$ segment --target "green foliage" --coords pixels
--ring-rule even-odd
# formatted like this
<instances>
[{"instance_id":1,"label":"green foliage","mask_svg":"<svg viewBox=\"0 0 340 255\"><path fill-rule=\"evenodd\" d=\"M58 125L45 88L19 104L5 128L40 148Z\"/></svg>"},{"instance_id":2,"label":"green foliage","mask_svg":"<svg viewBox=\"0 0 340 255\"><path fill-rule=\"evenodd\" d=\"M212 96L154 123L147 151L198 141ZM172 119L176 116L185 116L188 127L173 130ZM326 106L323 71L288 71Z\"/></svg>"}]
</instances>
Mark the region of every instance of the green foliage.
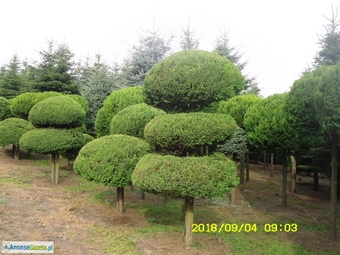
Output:
<instances>
[{"instance_id":1,"label":"green foliage","mask_svg":"<svg viewBox=\"0 0 340 255\"><path fill-rule=\"evenodd\" d=\"M236 164L221 153L217 153L213 156L195 157L187 157L163 156L155 154L148 154L141 158L136 167L132 175L132 183L139 188L156 194L161 193L167 196L184 198L186 197L205 198L222 197L238 185L239 181L237 176Z\"/></svg>"},{"instance_id":2,"label":"green foliage","mask_svg":"<svg viewBox=\"0 0 340 255\"><path fill-rule=\"evenodd\" d=\"M110 126L110 130L111 134L124 134L137 137L143 139L144 137L144 129L147 123L153 118L158 115L167 114L163 111L155 108L144 103L141 103L127 107L117 113L112 119Z\"/></svg>"},{"instance_id":3,"label":"green foliage","mask_svg":"<svg viewBox=\"0 0 340 255\"><path fill-rule=\"evenodd\" d=\"M244 80L238 68L227 59L218 55L218 54L205 51L195 50L187 50L173 54L157 64L153 67L146 77L144 83L144 94L146 103L169 112L193 112L209 106L211 103L225 100L234 96L244 88Z\"/></svg>"},{"instance_id":4,"label":"green foliage","mask_svg":"<svg viewBox=\"0 0 340 255\"><path fill-rule=\"evenodd\" d=\"M28 92L15 97L11 102L10 109L12 114L16 117L26 119L27 121L29 113L32 107L37 103L46 98L54 96L60 96L61 94L57 92L42 92L44 93L38 92Z\"/></svg>"},{"instance_id":5,"label":"green foliage","mask_svg":"<svg viewBox=\"0 0 340 255\"><path fill-rule=\"evenodd\" d=\"M2 121L0 123L0 146L6 146L10 144L17 145L19 145L19 140L22 135L28 131L34 129L34 127L27 121L23 119L17 118L9 118Z\"/></svg>"},{"instance_id":6,"label":"green foliage","mask_svg":"<svg viewBox=\"0 0 340 255\"><path fill-rule=\"evenodd\" d=\"M80 151L74 163L74 171L86 179L102 183L105 185L117 187L123 187L129 185L131 182L131 175L136 165L142 156L151 151L150 145L144 141L138 138L125 135L109 135L94 140L85 145Z\"/></svg>"},{"instance_id":7,"label":"green foliage","mask_svg":"<svg viewBox=\"0 0 340 255\"><path fill-rule=\"evenodd\" d=\"M327 26L324 26L326 30L326 34L319 37L319 41L320 49L314 58L314 66L331 65L335 65L340 62L340 32L339 28L340 24L340 20L337 20L337 11L335 14L332 7L332 17L327 19L329 23Z\"/></svg>"},{"instance_id":8,"label":"green foliage","mask_svg":"<svg viewBox=\"0 0 340 255\"><path fill-rule=\"evenodd\" d=\"M11 117L10 106L10 102L5 98L0 96L0 121L1 121L10 117Z\"/></svg>"},{"instance_id":9,"label":"green foliage","mask_svg":"<svg viewBox=\"0 0 340 255\"><path fill-rule=\"evenodd\" d=\"M323 138L320 125L316 118L316 112L314 106L314 95L316 87L321 77L320 69L312 72L304 74L299 80L295 81L288 95L287 96L284 108L285 116L293 131L291 138L296 141L294 151L300 155L317 146L322 142Z\"/></svg>"},{"instance_id":10,"label":"green foliage","mask_svg":"<svg viewBox=\"0 0 340 255\"><path fill-rule=\"evenodd\" d=\"M179 150L192 149L198 146L209 145L215 145L225 141L233 136L237 127L234 119L230 115L224 114L200 113L181 113L177 114L173 114L159 115L155 117L146 125L144 133L145 138L151 145L160 147L169 150Z\"/></svg>"},{"instance_id":11,"label":"green foliage","mask_svg":"<svg viewBox=\"0 0 340 255\"><path fill-rule=\"evenodd\" d=\"M315 108L317 120L324 131L331 136L335 135L340 136L340 61L337 65L331 66L326 66L320 67L316 70L320 75L316 81L317 83L314 99Z\"/></svg>"},{"instance_id":12,"label":"green foliage","mask_svg":"<svg viewBox=\"0 0 340 255\"><path fill-rule=\"evenodd\" d=\"M44 127L67 128L78 127L84 124L85 118L85 112L79 103L78 103L72 99L65 96L56 96L47 98L34 105L31 110L28 117L29 121L36 127Z\"/></svg>"},{"instance_id":13,"label":"green foliage","mask_svg":"<svg viewBox=\"0 0 340 255\"><path fill-rule=\"evenodd\" d=\"M8 99L10 99L16 97L21 92L22 88L24 85L24 81L20 72L21 71L20 62L20 61L17 55L14 55L12 59L10 61L5 67L4 73L0 77L0 95Z\"/></svg>"},{"instance_id":14,"label":"green foliage","mask_svg":"<svg viewBox=\"0 0 340 255\"><path fill-rule=\"evenodd\" d=\"M143 103L143 97L142 93L143 87L135 87L125 88L115 91L114 91L105 99L103 107L98 111L96 120L95 125L95 130L98 138L99 137L111 134L110 133L110 123L114 115L116 115L118 112L127 107L136 104Z\"/></svg>"},{"instance_id":15,"label":"green foliage","mask_svg":"<svg viewBox=\"0 0 340 255\"><path fill-rule=\"evenodd\" d=\"M194 36L195 32L191 30L190 29L190 25L188 22L186 29L182 29L182 34L180 37L180 49L182 50L197 49L199 45L199 41Z\"/></svg>"},{"instance_id":16,"label":"green foliage","mask_svg":"<svg viewBox=\"0 0 340 255\"><path fill-rule=\"evenodd\" d=\"M91 137L93 136L87 134L83 134L84 140L84 142L82 146L80 147L72 148L68 150L62 154L61 155L69 160L75 160L78 155L81 148L85 145L95 139L93 138L95 137Z\"/></svg>"},{"instance_id":17,"label":"green foliage","mask_svg":"<svg viewBox=\"0 0 340 255\"><path fill-rule=\"evenodd\" d=\"M67 95L63 95L74 100L82 106L83 110L84 110L86 114L87 113L89 109L89 104L86 98L82 96L74 94L71 94Z\"/></svg>"},{"instance_id":18,"label":"green foliage","mask_svg":"<svg viewBox=\"0 0 340 255\"><path fill-rule=\"evenodd\" d=\"M80 149L85 143L85 139L83 134L79 132L72 130L64 130L49 128L41 128L37 129L34 129L27 132L22 135L19 141L19 145L23 148L30 151L41 154L62 154L66 153L69 149Z\"/></svg>"},{"instance_id":19,"label":"green foliage","mask_svg":"<svg viewBox=\"0 0 340 255\"><path fill-rule=\"evenodd\" d=\"M236 153L240 155L244 152L246 152L248 151L247 146L248 138L247 140L247 135L244 129L238 127L235 132L235 136L229 140L228 140L222 145L218 145L218 150L223 153L231 155L231 154Z\"/></svg>"},{"instance_id":20,"label":"green foliage","mask_svg":"<svg viewBox=\"0 0 340 255\"><path fill-rule=\"evenodd\" d=\"M35 81L34 88L39 91L53 91L60 92L68 94L78 94L79 85L75 83L75 77L73 74L72 76L74 63L72 60L74 55L66 44L60 44L56 45L55 41L48 41L48 49L39 52L41 56L41 61L38 65L36 69L36 77Z\"/></svg>"},{"instance_id":21,"label":"green foliage","mask_svg":"<svg viewBox=\"0 0 340 255\"><path fill-rule=\"evenodd\" d=\"M232 98L227 101L223 101L219 102L219 105L217 111L219 113L224 113L229 114L234 118L236 122L239 127L244 128L243 123L244 116L248 108L253 105L257 102L261 100L262 98L253 94L241 94L243 95L239 95Z\"/></svg>"},{"instance_id":22,"label":"green foliage","mask_svg":"<svg viewBox=\"0 0 340 255\"><path fill-rule=\"evenodd\" d=\"M292 135L292 131L285 117L284 106L287 93L283 94L275 94L264 99L249 107L244 117L244 126L246 130L250 144L259 149L283 153L295 147L290 138Z\"/></svg>"}]
</instances>

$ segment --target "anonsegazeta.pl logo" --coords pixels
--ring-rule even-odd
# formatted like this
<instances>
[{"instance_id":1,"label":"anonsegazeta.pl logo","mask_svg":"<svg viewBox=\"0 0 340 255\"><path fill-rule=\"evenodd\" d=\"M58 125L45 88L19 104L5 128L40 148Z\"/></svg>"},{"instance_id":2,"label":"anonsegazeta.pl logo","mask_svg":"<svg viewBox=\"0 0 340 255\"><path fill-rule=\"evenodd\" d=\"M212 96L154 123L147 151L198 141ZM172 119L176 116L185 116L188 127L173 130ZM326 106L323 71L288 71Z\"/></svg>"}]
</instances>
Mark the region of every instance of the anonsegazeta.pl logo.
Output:
<instances>
[{"instance_id":1,"label":"anonsegazeta.pl logo","mask_svg":"<svg viewBox=\"0 0 340 255\"><path fill-rule=\"evenodd\" d=\"M54 243L52 242L40 241L42 242L36 241L3 241L2 244L2 253L31 253L29 254L38 253L53 253L54 249Z\"/></svg>"}]
</instances>

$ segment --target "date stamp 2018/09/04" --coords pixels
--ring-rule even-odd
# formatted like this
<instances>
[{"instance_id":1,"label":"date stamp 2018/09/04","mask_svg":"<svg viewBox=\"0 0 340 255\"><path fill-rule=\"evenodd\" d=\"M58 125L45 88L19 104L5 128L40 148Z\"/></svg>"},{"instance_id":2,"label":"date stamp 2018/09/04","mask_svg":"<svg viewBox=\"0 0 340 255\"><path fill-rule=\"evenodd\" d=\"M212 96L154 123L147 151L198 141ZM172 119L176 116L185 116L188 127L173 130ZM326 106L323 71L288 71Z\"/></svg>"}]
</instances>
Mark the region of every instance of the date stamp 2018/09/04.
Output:
<instances>
[{"instance_id":1,"label":"date stamp 2018/09/04","mask_svg":"<svg viewBox=\"0 0 340 255\"><path fill-rule=\"evenodd\" d=\"M215 223L207 224L209 223L204 224L203 223L199 224L192 224L192 232L203 233L207 233L212 232L210 233L219 232L230 232L234 233L241 232L257 232L259 229L258 225L253 223L245 223L241 224L231 223L227 223L219 224ZM296 223L292 223L280 224L272 223L274 224L264 224L263 228L261 229L265 232L297 232L298 228L297 224Z\"/></svg>"}]
</instances>

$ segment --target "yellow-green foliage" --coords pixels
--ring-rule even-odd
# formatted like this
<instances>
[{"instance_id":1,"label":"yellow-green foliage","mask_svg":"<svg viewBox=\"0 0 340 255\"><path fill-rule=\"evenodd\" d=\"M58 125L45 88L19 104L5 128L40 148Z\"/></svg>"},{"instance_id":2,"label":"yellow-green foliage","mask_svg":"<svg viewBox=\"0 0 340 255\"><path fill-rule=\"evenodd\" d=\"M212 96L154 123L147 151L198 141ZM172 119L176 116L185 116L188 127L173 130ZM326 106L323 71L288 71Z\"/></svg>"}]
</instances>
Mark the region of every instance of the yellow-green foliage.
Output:
<instances>
[{"instance_id":1,"label":"yellow-green foliage","mask_svg":"<svg viewBox=\"0 0 340 255\"><path fill-rule=\"evenodd\" d=\"M243 125L243 120L247 109L254 104L262 99L262 98L253 94L242 94L244 95L239 95L232 98L227 101L223 101L219 102L219 104L217 112L220 113L230 114L235 120L236 122L239 127L244 128Z\"/></svg>"},{"instance_id":2,"label":"yellow-green foliage","mask_svg":"<svg viewBox=\"0 0 340 255\"><path fill-rule=\"evenodd\" d=\"M105 100L102 108L98 112L96 117L95 126L95 130L97 137L99 137L110 134L110 124L113 117L120 111L129 106L136 104L142 103L144 102L142 92L143 88L139 86L137 87L133 87L125 88L118 90L112 92Z\"/></svg>"},{"instance_id":3,"label":"yellow-green foliage","mask_svg":"<svg viewBox=\"0 0 340 255\"><path fill-rule=\"evenodd\" d=\"M174 150L193 149L198 146L207 145L215 145L225 141L233 136L237 127L235 120L230 115L224 114L203 113L197 112L199 113L185 113L173 114L159 115L155 117L146 125L144 133L145 140L154 146L158 146L167 150Z\"/></svg>"},{"instance_id":4,"label":"yellow-green foliage","mask_svg":"<svg viewBox=\"0 0 340 255\"><path fill-rule=\"evenodd\" d=\"M19 145L19 140L22 135L28 131L34 129L34 128L31 123L30 123L26 120L18 118L9 118L2 121L0 123L0 146L6 146L10 144L17 145Z\"/></svg>"},{"instance_id":5,"label":"yellow-green foliage","mask_svg":"<svg viewBox=\"0 0 340 255\"><path fill-rule=\"evenodd\" d=\"M72 99L68 97L64 96L56 96L47 98L34 105L30 111L28 119L35 127L48 127L65 128L69 128L78 127L83 125L85 121L86 114L84 110L79 103Z\"/></svg>"},{"instance_id":6,"label":"yellow-green foliage","mask_svg":"<svg viewBox=\"0 0 340 255\"><path fill-rule=\"evenodd\" d=\"M220 56L216 53L199 50L185 50L171 55L155 65L152 68L146 77L143 85L144 89L145 102L153 106L161 109L167 112L190 112L199 111L208 107L215 102L228 99L234 96L244 89L245 81L239 69L231 62L227 58Z\"/></svg>"},{"instance_id":7,"label":"yellow-green foliage","mask_svg":"<svg viewBox=\"0 0 340 255\"><path fill-rule=\"evenodd\" d=\"M74 171L86 179L96 181L112 187L123 187L131 183L131 175L133 170L141 157L147 153L151 152L151 147L147 142L135 137L124 135L109 135L94 140L86 144L80 151L74 163Z\"/></svg>"},{"instance_id":8,"label":"yellow-green foliage","mask_svg":"<svg viewBox=\"0 0 340 255\"><path fill-rule=\"evenodd\" d=\"M20 147L33 152L41 154L63 154L67 151L73 149L80 149L85 143L85 139L82 133L78 132L74 130L64 130L49 128L40 128L38 129L34 129L23 134L20 139L19 142Z\"/></svg>"},{"instance_id":9,"label":"yellow-green foliage","mask_svg":"<svg viewBox=\"0 0 340 255\"><path fill-rule=\"evenodd\" d=\"M61 94L62 93L54 92L28 92L15 97L11 102L10 109L13 115L14 116L19 118L28 119L28 116L31 109L35 104L46 98L54 96L60 96Z\"/></svg>"},{"instance_id":10,"label":"yellow-green foliage","mask_svg":"<svg viewBox=\"0 0 340 255\"><path fill-rule=\"evenodd\" d=\"M133 184L139 188L156 194L161 193L167 196L184 198L186 197L205 198L222 197L238 185L239 181L237 177L237 171L236 164L222 153L216 153L212 156L196 157L187 157L163 156L155 154L148 154L141 158L133 172L132 177Z\"/></svg>"},{"instance_id":11,"label":"yellow-green foliage","mask_svg":"<svg viewBox=\"0 0 340 255\"><path fill-rule=\"evenodd\" d=\"M112 119L110 126L110 130L111 134L124 134L137 137L143 139L144 139L144 129L146 124L153 118L158 115L166 114L164 111L145 104L146 103L142 103L127 107L117 113Z\"/></svg>"}]
</instances>

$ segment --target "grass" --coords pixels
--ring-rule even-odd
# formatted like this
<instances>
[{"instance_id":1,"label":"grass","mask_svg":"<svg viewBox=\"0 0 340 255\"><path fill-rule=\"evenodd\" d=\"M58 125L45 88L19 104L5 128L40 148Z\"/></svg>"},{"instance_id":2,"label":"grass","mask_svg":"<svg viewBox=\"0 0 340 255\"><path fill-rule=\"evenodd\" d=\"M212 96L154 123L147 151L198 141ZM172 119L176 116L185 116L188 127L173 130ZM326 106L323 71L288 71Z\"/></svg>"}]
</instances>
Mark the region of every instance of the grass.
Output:
<instances>
[{"instance_id":1,"label":"grass","mask_svg":"<svg viewBox=\"0 0 340 255\"><path fill-rule=\"evenodd\" d=\"M195 233L192 248L203 254L207 247L203 242L195 240L195 236L202 235L208 239L219 240L230 248L231 254L244 255L277 255L335 255L340 253L334 249L325 245L319 251L314 247L297 241L298 237L297 233L286 233L282 232L272 233L267 233L263 230L264 224L272 224L297 223L301 233L309 233L317 238L329 231L328 220L326 212L330 209L311 202L303 200L296 196L290 196L289 201L290 207L302 208L311 214L305 216L297 215L292 218L291 214L280 214L280 210L268 211L263 210L261 206L266 203L280 203L280 197L274 194L279 186L278 182L265 180L261 183L262 189L258 187L253 178L246 189L272 193L272 198L260 193L261 198L250 199L246 197L247 192L244 192L242 197L238 199L235 205L230 204L229 199L225 198L205 199L195 200L194 217L194 224L219 224L232 223L240 225L247 223L256 223L258 228L256 232L252 231L248 233L244 231L238 233L222 231L218 233ZM145 200L136 203L125 200L126 208L135 210L142 213L148 224L148 227L118 225L112 226L99 221L95 224L85 226L83 230L88 234L88 239L84 240L89 247L101 247L103 253L114 254L139 254L136 250L138 241L159 234L184 232L184 223L181 218L182 200L169 199L163 203L148 200L148 195ZM97 183L83 179L72 171L67 170L68 167L61 166L61 179L70 181L68 185L52 188L52 190L63 191L75 196L84 193L83 199L92 204L110 206L114 211L116 188L109 188ZM46 167L46 171L38 172L31 168L24 175L4 177L0 178L0 185L18 188L31 189L34 179L41 178L49 178L50 164L48 159L29 159L39 166ZM9 198L5 192L4 196L0 196L0 205L5 205L9 203ZM137 195L138 190L131 190L127 186L124 193ZM313 212L319 215L318 219L311 217ZM265 199L272 199L271 202L264 202ZM306 240L306 243L313 243L313 240ZM325 219L319 219L324 213ZM37 211L44 211L42 207ZM77 235L76 230L72 235Z\"/></svg>"}]
</instances>

